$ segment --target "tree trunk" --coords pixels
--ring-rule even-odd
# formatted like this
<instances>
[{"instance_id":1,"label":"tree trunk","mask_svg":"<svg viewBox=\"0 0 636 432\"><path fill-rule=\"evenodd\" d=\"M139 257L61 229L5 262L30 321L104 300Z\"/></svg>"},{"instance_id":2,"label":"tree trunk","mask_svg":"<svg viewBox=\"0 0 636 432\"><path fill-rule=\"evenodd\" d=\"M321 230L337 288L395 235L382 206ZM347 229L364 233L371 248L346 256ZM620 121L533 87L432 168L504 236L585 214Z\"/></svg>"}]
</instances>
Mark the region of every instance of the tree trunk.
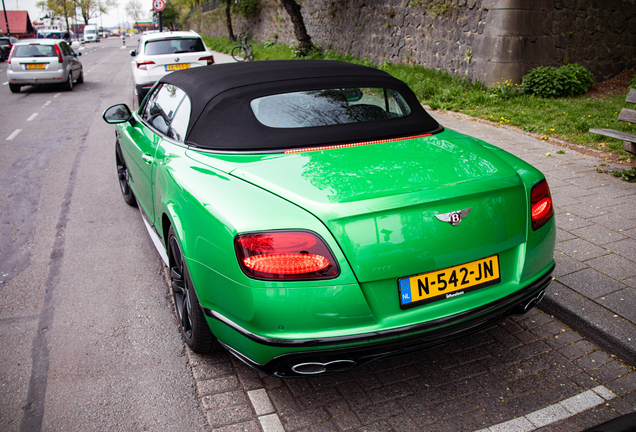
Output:
<instances>
[{"instance_id":1,"label":"tree trunk","mask_svg":"<svg viewBox=\"0 0 636 432\"><path fill-rule=\"evenodd\" d=\"M301 55L305 55L312 51L312 47L311 39L307 32L301 12L301 7L297 4L295 0L280 0L291 19L294 29L295 35L298 40Z\"/></svg>"},{"instance_id":2,"label":"tree trunk","mask_svg":"<svg viewBox=\"0 0 636 432\"><path fill-rule=\"evenodd\" d=\"M231 14L231 0L226 0L226 11L225 9L226 15L226 19L228 32L228 36L230 40L234 40L235 38L233 31L232 25Z\"/></svg>"}]
</instances>

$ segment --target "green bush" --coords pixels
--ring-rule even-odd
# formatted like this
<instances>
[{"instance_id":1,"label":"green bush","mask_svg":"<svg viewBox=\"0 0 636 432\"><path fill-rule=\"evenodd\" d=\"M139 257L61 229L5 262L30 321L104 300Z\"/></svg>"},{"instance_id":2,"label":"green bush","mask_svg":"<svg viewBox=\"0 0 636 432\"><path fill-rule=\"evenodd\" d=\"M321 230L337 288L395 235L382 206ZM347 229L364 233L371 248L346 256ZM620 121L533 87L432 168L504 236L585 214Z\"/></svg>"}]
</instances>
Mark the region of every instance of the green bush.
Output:
<instances>
[{"instance_id":1,"label":"green bush","mask_svg":"<svg viewBox=\"0 0 636 432\"><path fill-rule=\"evenodd\" d=\"M233 12L242 16L247 19L251 15L255 14L259 9L260 5L257 0L234 0L232 7Z\"/></svg>"},{"instance_id":2,"label":"green bush","mask_svg":"<svg viewBox=\"0 0 636 432\"><path fill-rule=\"evenodd\" d=\"M520 91L525 94L529 94L545 98L572 97L585 94L594 83L594 76L589 70L582 66L575 64L569 64L558 68L541 66L531 70L522 79L522 85Z\"/></svg>"}]
</instances>

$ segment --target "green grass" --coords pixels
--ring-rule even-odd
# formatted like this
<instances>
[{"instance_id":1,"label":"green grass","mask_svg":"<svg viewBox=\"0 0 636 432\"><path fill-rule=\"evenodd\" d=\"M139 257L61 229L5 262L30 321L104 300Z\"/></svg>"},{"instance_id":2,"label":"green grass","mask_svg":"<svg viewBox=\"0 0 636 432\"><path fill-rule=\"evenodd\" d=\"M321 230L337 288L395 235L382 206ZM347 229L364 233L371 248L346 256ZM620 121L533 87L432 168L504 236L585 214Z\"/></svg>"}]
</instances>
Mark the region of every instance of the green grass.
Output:
<instances>
[{"instance_id":1,"label":"green grass","mask_svg":"<svg viewBox=\"0 0 636 432\"><path fill-rule=\"evenodd\" d=\"M533 96L517 94L514 87L504 79L496 88L487 89L479 82L473 83L463 78L444 72L417 66L385 63L379 66L373 64L369 61L340 55L332 51L325 51L312 55L313 58L337 60L378 67L406 83L415 93L421 102L436 110L460 112L474 117L481 118L496 124L514 126L528 132L538 134L543 138L552 137L596 149L616 154L621 160L630 162L634 160L634 156L624 151L622 141L589 133L589 128L608 128L636 134L636 125L616 120L622 107L635 108L625 101L626 93L602 100L592 100L584 95L579 97L571 98L545 99ZM252 43L256 60L288 59L293 58L293 51L290 46L270 43ZM213 50L228 53L238 43L222 38L204 38L206 44Z\"/></svg>"}]
</instances>

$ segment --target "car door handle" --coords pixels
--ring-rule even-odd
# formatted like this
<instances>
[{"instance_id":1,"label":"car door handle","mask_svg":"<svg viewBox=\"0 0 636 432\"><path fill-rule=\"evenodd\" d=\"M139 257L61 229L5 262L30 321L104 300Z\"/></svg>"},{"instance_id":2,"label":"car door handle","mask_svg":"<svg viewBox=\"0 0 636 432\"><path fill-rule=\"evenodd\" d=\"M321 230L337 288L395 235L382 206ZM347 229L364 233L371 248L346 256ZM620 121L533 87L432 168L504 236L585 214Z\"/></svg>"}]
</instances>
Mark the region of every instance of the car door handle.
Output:
<instances>
[{"instance_id":1,"label":"car door handle","mask_svg":"<svg viewBox=\"0 0 636 432\"><path fill-rule=\"evenodd\" d=\"M146 164L151 164L153 160L153 159L150 155L146 154L143 154L142 157Z\"/></svg>"}]
</instances>

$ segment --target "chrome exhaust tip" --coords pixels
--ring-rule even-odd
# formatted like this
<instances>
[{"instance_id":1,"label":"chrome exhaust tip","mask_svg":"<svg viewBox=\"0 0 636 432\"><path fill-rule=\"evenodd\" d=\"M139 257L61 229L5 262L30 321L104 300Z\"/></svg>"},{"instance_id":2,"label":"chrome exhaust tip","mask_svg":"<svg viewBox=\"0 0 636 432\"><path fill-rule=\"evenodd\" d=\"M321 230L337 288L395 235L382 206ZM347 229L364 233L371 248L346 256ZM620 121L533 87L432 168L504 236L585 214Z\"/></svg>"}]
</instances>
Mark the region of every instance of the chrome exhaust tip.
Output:
<instances>
[{"instance_id":1,"label":"chrome exhaust tip","mask_svg":"<svg viewBox=\"0 0 636 432\"><path fill-rule=\"evenodd\" d=\"M326 373L333 373L342 372L356 366L356 362L352 360L344 359L324 363L318 362L309 362L297 364L291 367L292 371L301 375L316 375Z\"/></svg>"},{"instance_id":2,"label":"chrome exhaust tip","mask_svg":"<svg viewBox=\"0 0 636 432\"><path fill-rule=\"evenodd\" d=\"M545 290L542 290L534 297L528 301L524 304L523 303L517 306L517 309L518 313L523 314L527 312L534 307L544 298L545 294Z\"/></svg>"}]
</instances>

